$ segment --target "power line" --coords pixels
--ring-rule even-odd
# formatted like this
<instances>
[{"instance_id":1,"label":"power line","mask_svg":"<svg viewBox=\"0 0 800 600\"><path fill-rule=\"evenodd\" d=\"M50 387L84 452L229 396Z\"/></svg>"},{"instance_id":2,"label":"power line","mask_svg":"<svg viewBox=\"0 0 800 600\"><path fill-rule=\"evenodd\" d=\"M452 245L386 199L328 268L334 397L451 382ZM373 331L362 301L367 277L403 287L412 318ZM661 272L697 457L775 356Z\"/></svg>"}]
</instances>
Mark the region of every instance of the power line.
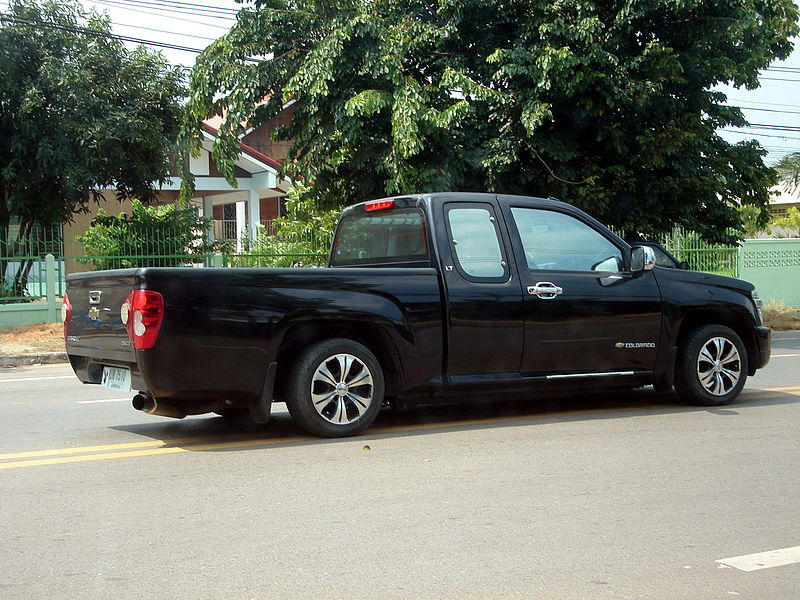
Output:
<instances>
[{"instance_id":1,"label":"power line","mask_svg":"<svg viewBox=\"0 0 800 600\"><path fill-rule=\"evenodd\" d=\"M213 19L229 21L235 21L238 11L227 9L212 10L206 9L199 10L190 8L182 3L169 4L153 0L105 0L103 3L111 6L123 8L129 7L137 10L144 9L172 14L184 14L192 16L198 16Z\"/></svg>"},{"instance_id":2,"label":"power line","mask_svg":"<svg viewBox=\"0 0 800 600\"><path fill-rule=\"evenodd\" d=\"M763 70L770 71L778 72L795 73L800 73L800 67L795 67L787 66L778 65L774 66L770 66Z\"/></svg>"},{"instance_id":3,"label":"power line","mask_svg":"<svg viewBox=\"0 0 800 600\"><path fill-rule=\"evenodd\" d=\"M774 113L783 114L800 114L800 111L788 111L762 108L748 107L732 105L726 105L743 110L758 111Z\"/></svg>"},{"instance_id":4,"label":"power line","mask_svg":"<svg viewBox=\"0 0 800 600\"><path fill-rule=\"evenodd\" d=\"M226 7L179 0L118 0L121 2L135 4L153 4L166 6L179 7L185 9L194 9L214 11L224 13L231 13L235 15L239 12L239 8Z\"/></svg>"},{"instance_id":5,"label":"power line","mask_svg":"<svg viewBox=\"0 0 800 600\"><path fill-rule=\"evenodd\" d=\"M791 107L800 108L800 105L796 104L787 104L777 103L758 101L739 99L730 98L727 100L734 102L742 102L752 104L764 105L769 106L776 106Z\"/></svg>"},{"instance_id":6,"label":"power line","mask_svg":"<svg viewBox=\"0 0 800 600\"><path fill-rule=\"evenodd\" d=\"M193 35L185 33L179 33L158 29L135 25L131 25L117 22L113 24L118 27L138 29L152 32L169 34L178 37L190 38L209 41L212 42L217 38L212 38L203 36Z\"/></svg>"},{"instance_id":7,"label":"power line","mask_svg":"<svg viewBox=\"0 0 800 600\"><path fill-rule=\"evenodd\" d=\"M219 29L224 31L228 31L230 27L190 19L183 17L169 14L147 11L139 9L122 6L117 4L112 0L90 0L95 4L132 12L142 15L148 15L163 18L181 21L183 23L191 23L205 26L211 28Z\"/></svg>"},{"instance_id":8,"label":"power line","mask_svg":"<svg viewBox=\"0 0 800 600\"><path fill-rule=\"evenodd\" d=\"M71 26L41 21L34 21L22 19L2 13L0 13L0 22L6 22L65 31L101 38L114 39L119 41L139 44L161 48L189 52L198 54L204 50L168 43L155 41L109 33L78 26ZM246 58L242 60L249 62L261 62L257 59L251 58Z\"/></svg>"},{"instance_id":9,"label":"power line","mask_svg":"<svg viewBox=\"0 0 800 600\"><path fill-rule=\"evenodd\" d=\"M755 136L760 137L775 138L787 140L800 140L800 137L796 137L776 135L764 134L746 131L742 131L726 128L722 128L722 131L748 136L748 137Z\"/></svg>"},{"instance_id":10,"label":"power line","mask_svg":"<svg viewBox=\"0 0 800 600\"><path fill-rule=\"evenodd\" d=\"M782 78L766 77L761 76L757 78L760 80L778 81L789 82L793 82L800 83L800 79L792 79Z\"/></svg>"},{"instance_id":11,"label":"power line","mask_svg":"<svg viewBox=\"0 0 800 600\"><path fill-rule=\"evenodd\" d=\"M72 26L40 21L35 21L22 19L5 14L0 14L0 21L5 22L23 25L53 29L86 35L101 38L114 39L125 42L137 43L170 49L199 53L203 50L178 45L147 40L114 34L78 26Z\"/></svg>"},{"instance_id":12,"label":"power line","mask_svg":"<svg viewBox=\"0 0 800 600\"><path fill-rule=\"evenodd\" d=\"M794 126L780 125L766 124L752 123L748 125L751 128L771 130L779 131L800 132L800 127Z\"/></svg>"}]
</instances>

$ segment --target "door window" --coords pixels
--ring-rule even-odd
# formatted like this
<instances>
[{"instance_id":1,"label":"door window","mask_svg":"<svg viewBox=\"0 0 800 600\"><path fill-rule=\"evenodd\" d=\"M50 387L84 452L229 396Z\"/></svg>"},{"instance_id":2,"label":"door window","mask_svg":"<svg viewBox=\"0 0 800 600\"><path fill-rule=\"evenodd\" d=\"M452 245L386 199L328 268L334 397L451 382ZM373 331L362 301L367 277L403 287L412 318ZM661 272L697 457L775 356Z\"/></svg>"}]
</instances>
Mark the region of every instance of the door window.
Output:
<instances>
[{"instance_id":1,"label":"door window","mask_svg":"<svg viewBox=\"0 0 800 600\"><path fill-rule=\"evenodd\" d=\"M478 207L452 207L447 212L448 224L452 238L455 257L460 269L467 277L484 279L503 280L507 279L507 266L504 260L496 224L496 220L488 208Z\"/></svg>"},{"instance_id":2,"label":"door window","mask_svg":"<svg viewBox=\"0 0 800 600\"><path fill-rule=\"evenodd\" d=\"M607 238L585 223L569 215L549 210L513 207L511 211L520 237L528 269L536 270L618 272L622 270L624 265L621 250Z\"/></svg>"}]
</instances>

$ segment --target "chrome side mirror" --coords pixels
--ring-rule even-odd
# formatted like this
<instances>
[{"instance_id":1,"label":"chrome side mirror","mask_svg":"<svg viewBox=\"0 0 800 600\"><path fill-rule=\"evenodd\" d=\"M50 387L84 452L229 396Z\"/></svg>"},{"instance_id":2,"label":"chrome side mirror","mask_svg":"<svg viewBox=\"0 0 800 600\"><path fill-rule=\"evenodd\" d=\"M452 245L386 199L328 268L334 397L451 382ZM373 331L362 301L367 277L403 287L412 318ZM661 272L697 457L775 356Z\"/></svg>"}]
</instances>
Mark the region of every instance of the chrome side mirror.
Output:
<instances>
[{"instance_id":1,"label":"chrome side mirror","mask_svg":"<svg viewBox=\"0 0 800 600\"><path fill-rule=\"evenodd\" d=\"M631 255L631 270L633 273L652 270L656 264L656 258L654 250L648 246L637 246L632 248Z\"/></svg>"}]
</instances>

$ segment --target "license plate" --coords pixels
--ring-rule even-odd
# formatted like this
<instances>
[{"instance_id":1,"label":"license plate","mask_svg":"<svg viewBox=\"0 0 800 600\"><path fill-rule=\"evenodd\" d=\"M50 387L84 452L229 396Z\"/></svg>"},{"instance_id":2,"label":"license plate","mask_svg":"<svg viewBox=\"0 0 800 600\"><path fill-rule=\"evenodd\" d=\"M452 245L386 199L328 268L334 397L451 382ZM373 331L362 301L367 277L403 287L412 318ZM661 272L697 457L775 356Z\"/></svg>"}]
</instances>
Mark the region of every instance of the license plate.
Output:
<instances>
[{"instance_id":1,"label":"license plate","mask_svg":"<svg viewBox=\"0 0 800 600\"><path fill-rule=\"evenodd\" d=\"M104 366L101 384L104 387L116 390L125 391L131 391L131 374L130 369Z\"/></svg>"}]
</instances>

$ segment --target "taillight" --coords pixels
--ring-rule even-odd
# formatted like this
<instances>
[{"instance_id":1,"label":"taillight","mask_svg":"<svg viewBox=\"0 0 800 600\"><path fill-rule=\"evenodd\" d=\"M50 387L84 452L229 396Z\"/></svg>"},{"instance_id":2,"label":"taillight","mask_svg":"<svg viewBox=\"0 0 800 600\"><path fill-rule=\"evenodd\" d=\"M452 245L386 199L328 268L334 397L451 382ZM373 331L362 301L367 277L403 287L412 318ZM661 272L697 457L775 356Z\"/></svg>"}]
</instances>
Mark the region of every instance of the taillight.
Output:
<instances>
[{"instance_id":1,"label":"taillight","mask_svg":"<svg viewBox=\"0 0 800 600\"><path fill-rule=\"evenodd\" d=\"M152 348L155 344L158 336L163 318L165 306L163 297L160 293L146 290L134 290L127 298L121 309L121 319L126 328L128 336L136 350L144 350Z\"/></svg>"},{"instance_id":2,"label":"taillight","mask_svg":"<svg viewBox=\"0 0 800 600\"><path fill-rule=\"evenodd\" d=\"M63 298L62 305L61 314L63 323L64 331L64 337L66 341L68 333L68 329L69 323L71 316L72 310L72 306L68 297L67 293L65 293Z\"/></svg>"}]
</instances>

